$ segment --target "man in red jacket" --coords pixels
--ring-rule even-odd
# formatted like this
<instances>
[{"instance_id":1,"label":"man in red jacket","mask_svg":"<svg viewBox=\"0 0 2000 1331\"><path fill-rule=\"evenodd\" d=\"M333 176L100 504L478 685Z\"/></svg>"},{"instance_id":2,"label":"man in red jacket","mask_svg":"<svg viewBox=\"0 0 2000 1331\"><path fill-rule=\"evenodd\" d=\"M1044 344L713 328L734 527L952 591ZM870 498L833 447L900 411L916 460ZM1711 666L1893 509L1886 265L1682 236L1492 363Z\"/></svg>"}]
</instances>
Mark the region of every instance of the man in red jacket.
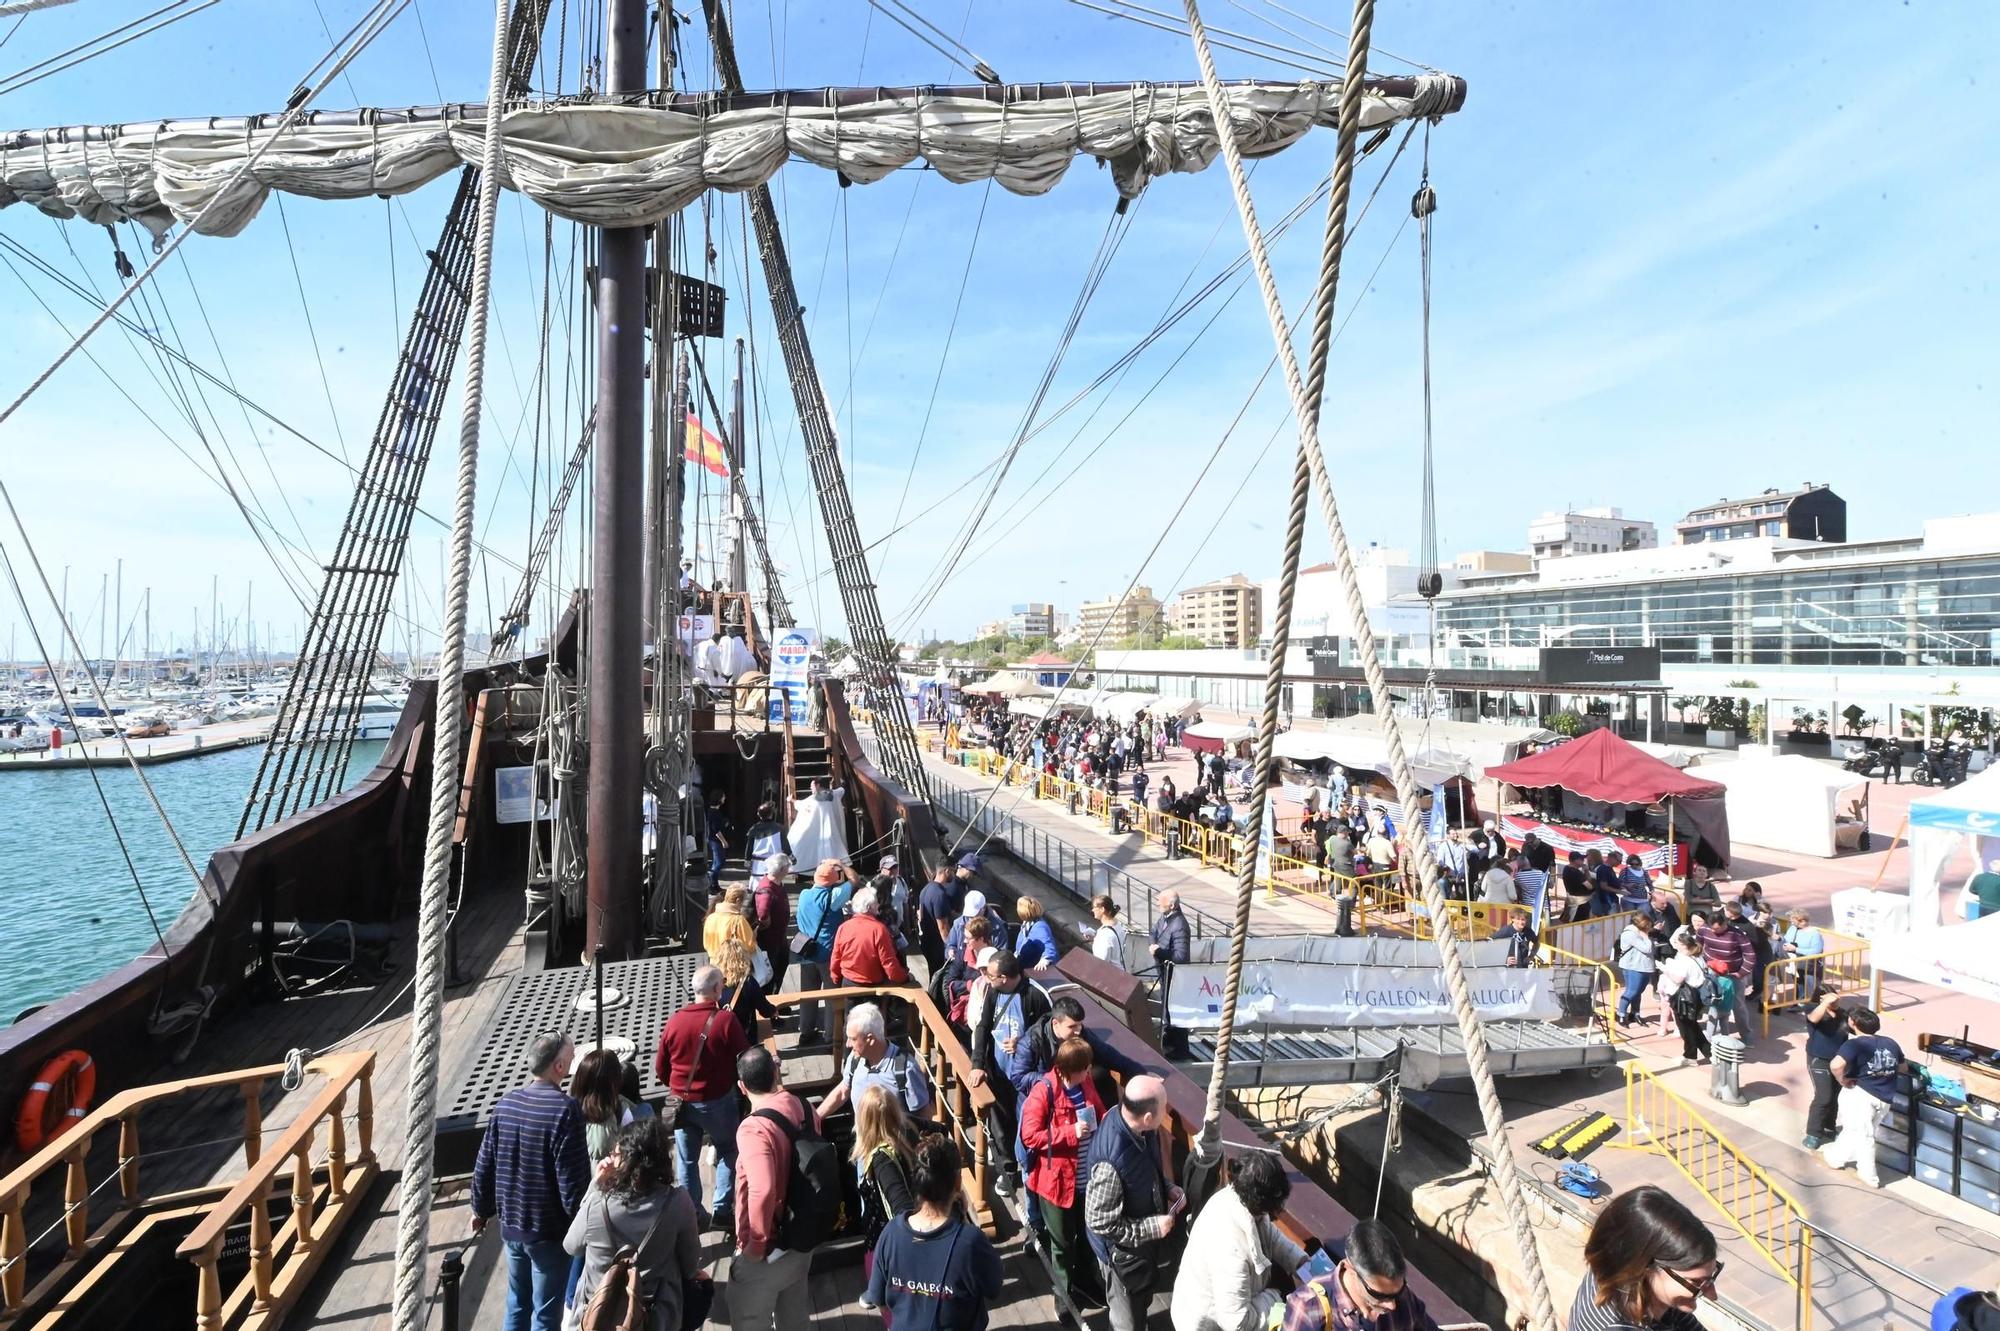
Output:
<instances>
[{"instance_id":1,"label":"man in red jacket","mask_svg":"<svg viewBox=\"0 0 2000 1331\"><path fill-rule=\"evenodd\" d=\"M863 889L852 899L850 918L841 925L835 936L829 962L829 983L843 987L909 983L910 975L902 958L897 954L894 936L889 927L876 913L878 897L874 889Z\"/></svg>"},{"instance_id":2,"label":"man in red jacket","mask_svg":"<svg viewBox=\"0 0 2000 1331\"><path fill-rule=\"evenodd\" d=\"M700 1145L704 1135L715 1145L716 1163L711 1213L725 1231L729 1230L733 1195L732 1184L737 1157L738 1106L735 1091L735 1059L750 1046L736 1015L717 1003L724 983L720 969L708 964L695 971L691 985L694 1000L672 1016L663 1031L656 1051L655 1076L683 1101L676 1125L676 1141L683 1179L692 1195L698 1192Z\"/></svg>"}]
</instances>

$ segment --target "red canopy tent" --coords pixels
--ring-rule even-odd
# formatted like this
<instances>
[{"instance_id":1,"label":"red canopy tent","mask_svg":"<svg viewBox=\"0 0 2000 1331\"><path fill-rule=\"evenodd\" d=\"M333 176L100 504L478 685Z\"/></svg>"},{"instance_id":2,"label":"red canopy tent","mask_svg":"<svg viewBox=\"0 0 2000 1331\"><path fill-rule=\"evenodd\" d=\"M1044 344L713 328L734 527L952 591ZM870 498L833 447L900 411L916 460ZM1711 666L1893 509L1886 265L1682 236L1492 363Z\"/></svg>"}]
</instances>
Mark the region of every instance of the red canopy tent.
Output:
<instances>
[{"instance_id":1,"label":"red canopy tent","mask_svg":"<svg viewBox=\"0 0 2000 1331\"><path fill-rule=\"evenodd\" d=\"M1581 737L1511 763L1485 768L1486 777L1522 788L1560 787L1587 799L1622 805L1653 805L1672 799L1687 823L1707 845L1719 867L1727 863L1730 853L1723 785L1694 777L1648 754L1606 729L1597 729Z\"/></svg>"}]
</instances>

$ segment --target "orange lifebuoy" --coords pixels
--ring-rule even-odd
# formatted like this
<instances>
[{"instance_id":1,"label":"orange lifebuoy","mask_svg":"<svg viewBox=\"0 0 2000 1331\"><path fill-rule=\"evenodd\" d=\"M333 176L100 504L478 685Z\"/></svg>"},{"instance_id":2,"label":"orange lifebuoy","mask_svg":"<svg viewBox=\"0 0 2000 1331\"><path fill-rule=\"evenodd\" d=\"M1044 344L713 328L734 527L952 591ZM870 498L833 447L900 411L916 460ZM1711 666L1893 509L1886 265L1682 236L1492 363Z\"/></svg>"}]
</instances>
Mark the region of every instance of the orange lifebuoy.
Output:
<instances>
[{"instance_id":1,"label":"orange lifebuoy","mask_svg":"<svg viewBox=\"0 0 2000 1331\"><path fill-rule=\"evenodd\" d=\"M32 1152L59 1136L85 1117L94 1094L96 1075L93 1061L85 1051L72 1049L62 1052L43 1066L20 1105L15 1124L17 1145L23 1152Z\"/></svg>"}]
</instances>

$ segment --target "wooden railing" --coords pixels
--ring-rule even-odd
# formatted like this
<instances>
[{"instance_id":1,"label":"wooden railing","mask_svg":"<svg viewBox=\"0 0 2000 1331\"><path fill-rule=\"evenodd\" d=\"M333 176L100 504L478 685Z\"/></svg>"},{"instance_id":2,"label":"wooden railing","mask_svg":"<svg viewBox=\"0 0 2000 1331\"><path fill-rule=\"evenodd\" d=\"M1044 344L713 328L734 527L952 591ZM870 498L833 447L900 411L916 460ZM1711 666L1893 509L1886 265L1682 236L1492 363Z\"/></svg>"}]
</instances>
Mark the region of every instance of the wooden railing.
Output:
<instances>
[{"instance_id":1,"label":"wooden railing","mask_svg":"<svg viewBox=\"0 0 2000 1331\"><path fill-rule=\"evenodd\" d=\"M851 1003L892 1001L903 1005L916 1015L914 1056L921 1061L933 1089L932 1117L942 1117L970 1164L965 1171L967 1188L978 1204L980 1224L992 1228L993 1212L987 1144L988 1115L995 1105L995 1095L982 1076L976 1078L972 1059L931 997L922 988L888 985L847 987L770 995L771 1003L781 1008L814 1001L828 1003L830 1030L844 1036L847 1009ZM1011 1156L1012 1142L1000 1143L1000 1148Z\"/></svg>"},{"instance_id":2,"label":"wooden railing","mask_svg":"<svg viewBox=\"0 0 2000 1331\"><path fill-rule=\"evenodd\" d=\"M304 1065L306 1073L326 1080L298 1116L266 1147L261 1097L268 1084L286 1074L282 1063L131 1089L115 1095L0 1181L0 1303L10 1318L28 1303L25 1212L33 1185L60 1166L64 1173L66 1255L43 1283L59 1280L91 1253L91 1196L86 1163L96 1136L116 1124L119 1206L130 1210L152 1201L188 1201L189 1193L149 1199L142 1190L141 1112L199 1093L234 1088L244 1101L242 1145L247 1171L218 1202L198 1202L189 1208L201 1217L177 1252L198 1267L196 1328L214 1331L248 1307L244 1328L273 1323L299 1294L376 1175L372 1094L373 1051L359 1051L318 1058ZM219 1274L224 1234L246 1209L251 1213L251 1271L234 1289L224 1292ZM269 1207L274 1180L287 1177L293 1190L291 1212L279 1232L272 1231ZM320 1200L313 1159L324 1123L325 1200ZM345 1114L351 1095L355 1112L355 1140L350 1154Z\"/></svg>"}]
</instances>

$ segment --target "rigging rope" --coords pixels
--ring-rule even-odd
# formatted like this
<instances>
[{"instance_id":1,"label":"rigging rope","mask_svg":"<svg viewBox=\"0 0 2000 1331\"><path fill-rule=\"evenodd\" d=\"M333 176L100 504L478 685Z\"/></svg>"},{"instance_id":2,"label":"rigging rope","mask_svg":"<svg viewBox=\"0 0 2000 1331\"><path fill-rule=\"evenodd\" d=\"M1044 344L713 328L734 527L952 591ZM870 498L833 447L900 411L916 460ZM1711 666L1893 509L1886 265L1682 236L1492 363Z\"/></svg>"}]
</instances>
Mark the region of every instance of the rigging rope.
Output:
<instances>
[{"instance_id":1,"label":"rigging rope","mask_svg":"<svg viewBox=\"0 0 2000 1331\"><path fill-rule=\"evenodd\" d=\"M405 1117L405 1152L399 1193L394 1312L397 1331L420 1331L425 1321L425 1283L434 1165L435 1122L446 967L446 930L464 710L463 675L480 429L483 408L495 231L500 187L500 129L507 91L510 0L497 0L478 197L470 306L466 318L466 364L450 562L435 699L431 796L420 907L417 981L410 1026L411 1058Z\"/></svg>"},{"instance_id":2,"label":"rigging rope","mask_svg":"<svg viewBox=\"0 0 2000 1331\"><path fill-rule=\"evenodd\" d=\"M1347 205L1374 0L1356 0L1347 75L1342 84L1339 140L1310 354L1311 383L1302 379L1233 133L1219 133L1218 138L1299 425L1299 466L1295 468L1283 576L1257 743L1254 793L1246 822L1253 845L1266 812L1280 688L1303 532L1307 482L1317 491L1351 623L1361 628L1356 640L1368 688L1375 699L1398 797L1405 808L1416 808L1416 784L1394 712L1387 706L1388 688L1355 565L1317 435ZM1402 834L1406 850L1416 863L1440 952L1444 980L1467 1056L1484 1127L1492 1147L1494 1179L1528 1278L1532 1325L1539 1331L1557 1331L1556 1313L1534 1236L1502 1106L1494 1084L1488 1050L1434 858L1419 820L1406 818ZM1210 1161L1220 1155L1220 1117L1255 876L1254 854L1242 870L1207 1113L1196 1151ZM1228 124L1227 103L1199 15L1198 0L1182 0L1217 128Z\"/></svg>"}]
</instances>

